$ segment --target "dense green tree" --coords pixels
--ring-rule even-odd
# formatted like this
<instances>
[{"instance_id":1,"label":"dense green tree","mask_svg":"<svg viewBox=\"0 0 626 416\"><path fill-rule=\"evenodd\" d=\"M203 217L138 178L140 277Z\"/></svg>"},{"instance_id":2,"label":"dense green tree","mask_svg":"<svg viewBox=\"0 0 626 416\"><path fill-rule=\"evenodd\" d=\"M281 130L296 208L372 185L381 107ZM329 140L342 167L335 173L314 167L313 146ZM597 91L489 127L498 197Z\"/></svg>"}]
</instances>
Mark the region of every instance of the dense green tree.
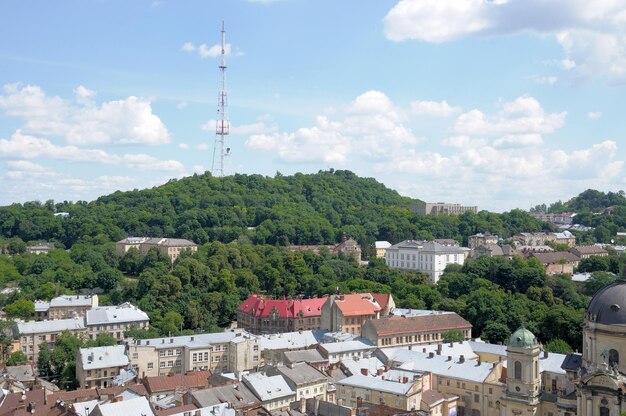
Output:
<instances>
[{"instance_id":1,"label":"dense green tree","mask_svg":"<svg viewBox=\"0 0 626 416\"><path fill-rule=\"evenodd\" d=\"M562 354L566 354L572 352L572 348L568 343L561 339L553 339L547 342L544 347L545 350L551 352Z\"/></svg>"},{"instance_id":2,"label":"dense green tree","mask_svg":"<svg viewBox=\"0 0 626 416\"><path fill-rule=\"evenodd\" d=\"M5 364L7 366L13 366L17 365L26 364L28 360L27 359L26 355L21 351L14 351L16 352L12 352Z\"/></svg>"},{"instance_id":3,"label":"dense green tree","mask_svg":"<svg viewBox=\"0 0 626 416\"><path fill-rule=\"evenodd\" d=\"M27 320L33 316L34 316L35 310L33 301L25 299L19 299L14 302L10 304L6 305L5 310L8 318L17 318Z\"/></svg>"},{"instance_id":4,"label":"dense green tree","mask_svg":"<svg viewBox=\"0 0 626 416\"><path fill-rule=\"evenodd\" d=\"M458 330L449 330L443 333L443 342L445 343L460 342L465 340L465 338L462 331Z\"/></svg>"},{"instance_id":5,"label":"dense green tree","mask_svg":"<svg viewBox=\"0 0 626 416\"><path fill-rule=\"evenodd\" d=\"M53 374L51 366L52 352L51 348L49 347L48 343L45 342L39 345L39 352L37 358L37 367L39 376L47 380L51 378Z\"/></svg>"},{"instance_id":6,"label":"dense green tree","mask_svg":"<svg viewBox=\"0 0 626 416\"><path fill-rule=\"evenodd\" d=\"M511 332L508 327L508 326L502 323L494 321L489 321L485 326L481 334L481 338L491 343L502 344L506 344L511 336Z\"/></svg>"}]
</instances>

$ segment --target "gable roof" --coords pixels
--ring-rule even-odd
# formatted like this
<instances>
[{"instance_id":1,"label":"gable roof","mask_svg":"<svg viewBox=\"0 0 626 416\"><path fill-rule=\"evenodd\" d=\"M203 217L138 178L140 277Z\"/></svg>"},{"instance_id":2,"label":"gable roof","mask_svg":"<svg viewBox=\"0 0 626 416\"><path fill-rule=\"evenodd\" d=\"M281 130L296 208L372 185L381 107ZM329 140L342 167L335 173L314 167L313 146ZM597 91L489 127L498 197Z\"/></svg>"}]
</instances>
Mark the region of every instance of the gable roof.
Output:
<instances>
[{"instance_id":1,"label":"gable roof","mask_svg":"<svg viewBox=\"0 0 626 416\"><path fill-rule=\"evenodd\" d=\"M192 392L192 396L194 400L199 406L204 407L218 405L222 403L232 403L234 409L238 409L243 407L247 407L260 404L261 402L249 388L243 383L239 383L237 384L227 385L209 388Z\"/></svg>"},{"instance_id":2,"label":"gable roof","mask_svg":"<svg viewBox=\"0 0 626 416\"><path fill-rule=\"evenodd\" d=\"M455 313L448 313L446 314L441 314L425 315L405 317L388 317L377 319L373 319L366 322L364 326L371 326L378 336L397 334L412 332L431 331L435 330L442 331L454 329L467 329L473 327L470 323Z\"/></svg>"},{"instance_id":3,"label":"gable roof","mask_svg":"<svg viewBox=\"0 0 626 416\"><path fill-rule=\"evenodd\" d=\"M239 306L238 311L250 314L256 317L268 317L274 309L280 318L290 318L297 317L301 313L303 317L321 316L321 309L327 298L328 297L305 299L268 299L256 294L252 294Z\"/></svg>"},{"instance_id":4,"label":"gable roof","mask_svg":"<svg viewBox=\"0 0 626 416\"><path fill-rule=\"evenodd\" d=\"M102 416L127 416L132 415L151 416L155 416L155 415L148 401L145 397L139 397L134 399L129 400L97 405Z\"/></svg>"},{"instance_id":5,"label":"gable roof","mask_svg":"<svg viewBox=\"0 0 626 416\"><path fill-rule=\"evenodd\" d=\"M568 263L578 262L580 259L579 257L569 252L543 252L539 253L533 253L532 256L538 259L543 265L551 264L555 264L562 260L564 260Z\"/></svg>"}]
</instances>

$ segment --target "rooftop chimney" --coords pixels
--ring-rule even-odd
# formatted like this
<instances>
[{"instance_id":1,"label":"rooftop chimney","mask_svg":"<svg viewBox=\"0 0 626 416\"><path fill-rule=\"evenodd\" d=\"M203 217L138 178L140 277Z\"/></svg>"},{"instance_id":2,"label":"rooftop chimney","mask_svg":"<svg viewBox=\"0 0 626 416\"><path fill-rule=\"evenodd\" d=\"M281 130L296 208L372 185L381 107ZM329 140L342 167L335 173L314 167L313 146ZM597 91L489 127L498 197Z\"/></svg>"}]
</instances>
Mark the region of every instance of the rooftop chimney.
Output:
<instances>
[{"instance_id":1,"label":"rooftop chimney","mask_svg":"<svg viewBox=\"0 0 626 416\"><path fill-rule=\"evenodd\" d=\"M448 360L446 361L452 361L452 356L448 356Z\"/></svg>"},{"instance_id":2,"label":"rooftop chimney","mask_svg":"<svg viewBox=\"0 0 626 416\"><path fill-rule=\"evenodd\" d=\"M460 355L459 362L459 363L463 363L465 362L465 358L464 355Z\"/></svg>"},{"instance_id":3,"label":"rooftop chimney","mask_svg":"<svg viewBox=\"0 0 626 416\"><path fill-rule=\"evenodd\" d=\"M423 354L424 353L428 352L425 350L427 350L424 346L423 350Z\"/></svg>"},{"instance_id":4,"label":"rooftop chimney","mask_svg":"<svg viewBox=\"0 0 626 416\"><path fill-rule=\"evenodd\" d=\"M549 354L549 352L548 351L544 351L544 358L548 358Z\"/></svg>"},{"instance_id":5,"label":"rooftop chimney","mask_svg":"<svg viewBox=\"0 0 626 416\"><path fill-rule=\"evenodd\" d=\"M367 368L361 368L361 374L365 376L368 376L369 374L369 372Z\"/></svg>"},{"instance_id":6,"label":"rooftop chimney","mask_svg":"<svg viewBox=\"0 0 626 416\"><path fill-rule=\"evenodd\" d=\"M434 352L430 352L428 357L430 358L434 358L434 354L435 356Z\"/></svg>"},{"instance_id":7,"label":"rooftop chimney","mask_svg":"<svg viewBox=\"0 0 626 416\"><path fill-rule=\"evenodd\" d=\"M378 376L382 376L383 374L383 370L382 368L378 368L376 373L377 373Z\"/></svg>"}]
</instances>

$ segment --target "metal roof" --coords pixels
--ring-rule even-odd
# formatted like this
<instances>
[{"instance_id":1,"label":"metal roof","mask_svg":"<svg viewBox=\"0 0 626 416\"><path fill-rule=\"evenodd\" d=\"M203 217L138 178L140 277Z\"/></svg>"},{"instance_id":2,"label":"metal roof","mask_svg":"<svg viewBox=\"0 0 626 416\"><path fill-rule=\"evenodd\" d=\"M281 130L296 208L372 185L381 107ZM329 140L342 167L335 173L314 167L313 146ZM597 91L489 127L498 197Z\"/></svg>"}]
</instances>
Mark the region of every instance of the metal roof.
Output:
<instances>
[{"instance_id":1,"label":"metal roof","mask_svg":"<svg viewBox=\"0 0 626 416\"><path fill-rule=\"evenodd\" d=\"M243 376L243 380L254 393L258 397L264 402L270 401L291 396L295 396L295 392L291 389L282 375L268 376L263 373L252 373Z\"/></svg>"},{"instance_id":2,"label":"metal roof","mask_svg":"<svg viewBox=\"0 0 626 416\"><path fill-rule=\"evenodd\" d=\"M386 380L376 377L365 376L360 374L357 374L337 381L337 384L347 386L358 387L376 391L389 392L389 393L406 395L413 386L412 379L410 382L404 383Z\"/></svg>"},{"instance_id":3,"label":"metal roof","mask_svg":"<svg viewBox=\"0 0 626 416\"><path fill-rule=\"evenodd\" d=\"M19 333L23 335L43 333L61 332L65 330L73 331L76 330L81 330L86 329L83 318L71 318L69 319L34 321L16 321Z\"/></svg>"},{"instance_id":4,"label":"metal roof","mask_svg":"<svg viewBox=\"0 0 626 416\"><path fill-rule=\"evenodd\" d=\"M118 306L106 306L86 311L86 326L121 323L136 322L148 322L149 318L147 314L138 308L129 303L124 303Z\"/></svg>"},{"instance_id":5,"label":"metal roof","mask_svg":"<svg viewBox=\"0 0 626 416\"><path fill-rule=\"evenodd\" d=\"M356 351L365 351L377 349L372 344L357 340L352 341L338 342L334 342L330 343L320 344L320 348L326 351L330 354L351 352Z\"/></svg>"},{"instance_id":6,"label":"metal roof","mask_svg":"<svg viewBox=\"0 0 626 416\"><path fill-rule=\"evenodd\" d=\"M81 348L79 351L79 358L83 364L83 369L88 370L104 368L126 366L130 363L128 357L126 354L126 347L123 345L117 345L113 346L109 346L88 348Z\"/></svg>"},{"instance_id":7,"label":"metal roof","mask_svg":"<svg viewBox=\"0 0 626 416\"><path fill-rule=\"evenodd\" d=\"M152 410L148 401L145 397L139 397L134 399L105 404L99 404L98 406L101 416L127 416L131 415L138 416L155 416L155 414Z\"/></svg>"}]
</instances>

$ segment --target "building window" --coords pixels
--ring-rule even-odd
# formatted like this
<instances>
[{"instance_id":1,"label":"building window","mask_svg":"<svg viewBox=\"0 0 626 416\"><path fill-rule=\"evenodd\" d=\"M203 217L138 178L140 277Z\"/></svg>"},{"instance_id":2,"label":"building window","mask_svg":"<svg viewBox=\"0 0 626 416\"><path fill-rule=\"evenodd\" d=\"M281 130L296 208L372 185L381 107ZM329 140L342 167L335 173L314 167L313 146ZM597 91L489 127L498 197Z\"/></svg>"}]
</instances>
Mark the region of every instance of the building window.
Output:
<instances>
[{"instance_id":1,"label":"building window","mask_svg":"<svg viewBox=\"0 0 626 416\"><path fill-rule=\"evenodd\" d=\"M253 347L253 351L258 351L259 347L258 345L254 345Z\"/></svg>"},{"instance_id":2,"label":"building window","mask_svg":"<svg viewBox=\"0 0 626 416\"><path fill-rule=\"evenodd\" d=\"M159 352L159 356L162 357L166 356L165 355L165 351L164 350L160 350Z\"/></svg>"},{"instance_id":3,"label":"building window","mask_svg":"<svg viewBox=\"0 0 626 416\"><path fill-rule=\"evenodd\" d=\"M474 394L474 403L479 403L480 401L480 396L478 394Z\"/></svg>"},{"instance_id":4,"label":"building window","mask_svg":"<svg viewBox=\"0 0 626 416\"><path fill-rule=\"evenodd\" d=\"M609 352L609 364L610 368L614 367L619 365L619 354L617 350L613 349L612 348Z\"/></svg>"},{"instance_id":5,"label":"building window","mask_svg":"<svg viewBox=\"0 0 626 416\"><path fill-rule=\"evenodd\" d=\"M168 350L167 353L168 356L172 356L174 352L173 350Z\"/></svg>"},{"instance_id":6,"label":"building window","mask_svg":"<svg viewBox=\"0 0 626 416\"><path fill-rule=\"evenodd\" d=\"M164 368L165 366L165 362L163 361L161 362L160 362L159 366L160 368Z\"/></svg>"},{"instance_id":7,"label":"building window","mask_svg":"<svg viewBox=\"0 0 626 416\"><path fill-rule=\"evenodd\" d=\"M171 361L168 361L167 365L168 367L172 367L173 365L173 361L169 360Z\"/></svg>"},{"instance_id":8,"label":"building window","mask_svg":"<svg viewBox=\"0 0 626 416\"><path fill-rule=\"evenodd\" d=\"M194 362L198 361L197 360L197 353L193 353L192 360Z\"/></svg>"},{"instance_id":9,"label":"building window","mask_svg":"<svg viewBox=\"0 0 626 416\"><path fill-rule=\"evenodd\" d=\"M132 359L136 359L134 360L138 359L138 353L133 353L132 357L134 358Z\"/></svg>"},{"instance_id":10,"label":"building window","mask_svg":"<svg viewBox=\"0 0 626 416\"><path fill-rule=\"evenodd\" d=\"M516 361L514 364L514 379L517 380L521 380L522 376L522 372L521 363L520 361Z\"/></svg>"},{"instance_id":11,"label":"building window","mask_svg":"<svg viewBox=\"0 0 626 416\"><path fill-rule=\"evenodd\" d=\"M149 370L153 369L153 363L151 362L150 361L147 365L147 369Z\"/></svg>"},{"instance_id":12,"label":"building window","mask_svg":"<svg viewBox=\"0 0 626 416\"><path fill-rule=\"evenodd\" d=\"M176 367L177 366L180 366L181 364L181 359L177 359L175 362Z\"/></svg>"},{"instance_id":13,"label":"building window","mask_svg":"<svg viewBox=\"0 0 626 416\"><path fill-rule=\"evenodd\" d=\"M208 361L208 352L204 352L204 361Z\"/></svg>"}]
</instances>

